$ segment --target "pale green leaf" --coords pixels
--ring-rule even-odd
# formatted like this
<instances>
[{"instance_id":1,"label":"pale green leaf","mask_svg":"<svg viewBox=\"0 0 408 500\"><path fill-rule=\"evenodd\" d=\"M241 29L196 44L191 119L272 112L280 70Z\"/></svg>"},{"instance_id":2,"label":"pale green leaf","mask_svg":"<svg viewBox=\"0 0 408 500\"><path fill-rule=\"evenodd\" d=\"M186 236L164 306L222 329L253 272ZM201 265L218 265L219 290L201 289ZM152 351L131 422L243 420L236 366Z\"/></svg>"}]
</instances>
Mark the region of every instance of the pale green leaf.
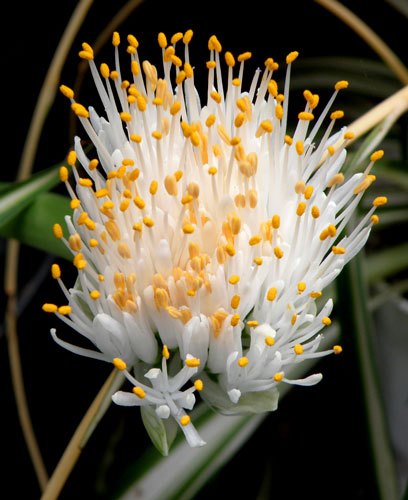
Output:
<instances>
[{"instance_id":1,"label":"pale green leaf","mask_svg":"<svg viewBox=\"0 0 408 500\"><path fill-rule=\"evenodd\" d=\"M142 420L148 434L157 450L164 456L168 455L171 446L177 434L177 425L172 416L165 420L159 418L152 407L148 406L141 406L141 414Z\"/></svg>"}]
</instances>

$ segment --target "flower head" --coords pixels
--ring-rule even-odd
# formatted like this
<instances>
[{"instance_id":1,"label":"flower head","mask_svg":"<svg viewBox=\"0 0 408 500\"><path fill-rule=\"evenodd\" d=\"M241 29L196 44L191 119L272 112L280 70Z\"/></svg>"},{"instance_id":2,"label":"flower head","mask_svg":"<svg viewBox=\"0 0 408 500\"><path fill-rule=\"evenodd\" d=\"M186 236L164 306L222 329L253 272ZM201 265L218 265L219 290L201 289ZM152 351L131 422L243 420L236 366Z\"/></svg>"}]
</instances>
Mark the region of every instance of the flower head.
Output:
<instances>
[{"instance_id":1,"label":"flower head","mask_svg":"<svg viewBox=\"0 0 408 500\"><path fill-rule=\"evenodd\" d=\"M344 129L331 135L337 120L343 118L343 111L329 111L338 92L349 85L345 82L336 82L334 94L321 113L317 114L319 97L305 90L305 108L300 111L293 137L287 134L290 71L298 52L287 55L285 85L282 93L273 77L279 65L269 57L263 70L256 70L248 91L241 88L245 63L251 56L248 51L236 57L226 51L227 81L221 77L221 44L214 35L209 39L208 90L202 105L194 85L194 70L190 62L188 46L193 32L173 35L170 45L162 32L158 38L163 57L163 76L159 79L157 68L147 61L139 62L137 39L131 35L127 37L130 60L129 80L124 80L119 61L119 34L114 33L115 67L112 71L104 62L98 71L91 46L85 43L79 57L88 60L105 116L76 102L73 91L65 86L60 87L96 149L92 156L85 154L78 136L68 162L74 174L75 188L71 187L66 167L61 168L61 178L71 195L73 215L65 217L70 235L66 240L58 223L53 231L72 252L79 277L73 289L64 288L57 265L52 272L64 291L68 305L44 304L44 309L55 314L94 344L96 351L68 344L51 331L56 342L76 353L114 363L134 386L132 393L117 392L112 399L119 405L153 405L158 419L175 418L192 446L204 445L185 412L195 405L194 391L200 391L208 403L230 414L242 411L248 394L268 395L267 409L275 408L279 383L313 385L322 378L320 373L295 381L285 376L292 363L341 351L340 346L319 353L320 331L329 324L333 301L329 300L317 311L316 300L347 262L362 248L378 218L372 212L387 199L377 197L371 210L348 236L343 231L364 192L376 178L369 171L382 152L374 153L366 170L347 179L340 172L352 134ZM324 120L329 121L320 141L314 142ZM167 375L168 358L173 357L172 377ZM343 141L336 151L333 145L342 137Z\"/></svg>"}]
</instances>

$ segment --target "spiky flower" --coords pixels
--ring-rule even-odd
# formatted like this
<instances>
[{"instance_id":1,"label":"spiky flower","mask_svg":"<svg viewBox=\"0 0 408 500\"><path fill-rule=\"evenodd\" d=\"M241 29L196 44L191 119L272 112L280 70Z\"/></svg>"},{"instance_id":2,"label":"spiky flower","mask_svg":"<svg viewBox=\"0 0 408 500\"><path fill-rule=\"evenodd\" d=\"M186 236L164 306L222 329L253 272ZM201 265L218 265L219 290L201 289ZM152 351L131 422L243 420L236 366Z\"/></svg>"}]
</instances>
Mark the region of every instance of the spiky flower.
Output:
<instances>
[{"instance_id":1,"label":"spiky flower","mask_svg":"<svg viewBox=\"0 0 408 500\"><path fill-rule=\"evenodd\" d=\"M79 279L70 291L62 283L58 265L51 270L64 292L68 305L44 304L44 309L58 316L95 346L94 350L67 344L52 331L54 341L75 353L113 363L133 385L133 392L117 392L112 399L119 405L153 406L158 419L175 418L192 446L204 445L185 411L195 406L195 391L199 391L207 402L227 413L237 413L248 406L248 392L260 396L264 410L276 408L278 384L313 385L321 379L321 373L292 381L285 376L292 364L342 350L340 346L319 353L320 331L330 323L331 299L317 309L315 302L347 262L362 248L378 218L372 212L387 199L374 199L373 208L347 237L343 231L365 190L376 178L369 174L374 161L383 156L381 151L374 153L366 170L345 180L341 170L352 134L344 129L330 136L336 121L344 116L342 111L333 111L321 140L315 145L315 138L338 92L349 85L344 81L336 82L334 94L311 128L320 97L305 90L305 109L301 111L292 138L287 133L290 71L298 53L293 51L286 58L286 80L282 94L273 76L279 64L267 58L264 70L256 70L248 91L241 88L245 63L252 55L247 51L236 58L229 52L224 53L228 74L226 83L221 76L221 44L214 35L209 39L208 92L202 106L195 87L188 47L193 31L174 35L169 46L163 32L157 37L163 54L163 79L150 61L139 62L137 38L129 34L130 80L124 80L119 63L119 34L114 33L115 70L103 64L97 69L92 48L86 43L79 55L88 61L106 117L76 102L73 91L65 86L60 87L95 147L92 158L85 153L78 137L67 161L73 170L75 188L71 187L67 168L62 167L60 174L72 198L73 215L65 217L70 238L64 239L61 226L56 224L53 231L73 253ZM184 63L176 51L176 45L184 42ZM341 138L345 139L336 151L333 145Z\"/></svg>"}]
</instances>

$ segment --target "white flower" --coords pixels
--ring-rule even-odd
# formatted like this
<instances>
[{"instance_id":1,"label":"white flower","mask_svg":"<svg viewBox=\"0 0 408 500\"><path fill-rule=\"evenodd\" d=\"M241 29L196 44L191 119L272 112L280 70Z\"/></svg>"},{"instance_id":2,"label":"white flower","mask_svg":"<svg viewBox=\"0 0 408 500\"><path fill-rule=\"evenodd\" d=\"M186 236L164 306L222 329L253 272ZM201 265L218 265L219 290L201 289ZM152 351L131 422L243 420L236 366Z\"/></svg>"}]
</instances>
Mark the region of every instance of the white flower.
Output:
<instances>
[{"instance_id":1,"label":"white flower","mask_svg":"<svg viewBox=\"0 0 408 500\"><path fill-rule=\"evenodd\" d=\"M190 63L188 47L193 32L173 35L170 46L163 34L158 35L163 54L163 78L151 63L139 61L137 40L129 34L130 81L124 80L119 65L119 34L114 33L115 70L102 63L99 74L90 45L84 44L80 56L88 61L104 110L104 117L76 102L72 90L62 85L61 91L67 96L96 150L95 159L87 156L78 137L68 160L75 178L76 189L71 188L66 167L60 171L72 200L73 215L65 217L70 235L66 241L58 224L53 231L72 251L79 276L74 288L67 291L62 282L58 265L52 267L69 305L44 304L45 311L53 312L95 345L96 351L66 344L52 330L54 340L73 352L111 362L124 371L135 388L133 393L118 392L112 399L120 405L154 405L158 418L174 417L183 429L191 446L203 444L184 411L194 406L193 390L199 389L208 403L221 408L220 393L229 403L228 413L239 412L243 394L273 391L280 382L311 385L322 379L319 373L300 380L288 380L284 374L291 365L305 359L342 351L339 345L326 352L318 352L321 328L330 323L331 299L317 312L315 301L346 264L363 246L378 219L372 212L386 202L384 197L377 198L372 209L348 237L342 232L364 192L376 178L369 173L382 151L374 153L366 170L345 180L340 171L346 156L345 148L353 136L344 129L330 136L336 120L343 117L343 111L333 111L320 143L314 144L315 137L339 90L347 87L347 81L336 82L334 94L311 128L319 97L305 90L306 108L301 112L292 138L286 134L291 66L298 52L288 54L284 92L280 93L273 76L279 65L269 58L263 71L257 69L247 92L241 86L245 61L251 57L250 52L239 55L237 64L231 53L224 53L228 70L227 83L221 77L220 44L215 35L209 39L208 93L202 106L194 85L194 71ZM180 357L179 373L168 379L166 364L171 352ZM132 376L128 369L142 369L151 386ZM178 40L184 41L184 63L175 53ZM197 383L190 389L180 390L191 377ZM343 144L335 151L333 144L343 136ZM159 350L163 352L161 370L157 367Z\"/></svg>"}]
</instances>

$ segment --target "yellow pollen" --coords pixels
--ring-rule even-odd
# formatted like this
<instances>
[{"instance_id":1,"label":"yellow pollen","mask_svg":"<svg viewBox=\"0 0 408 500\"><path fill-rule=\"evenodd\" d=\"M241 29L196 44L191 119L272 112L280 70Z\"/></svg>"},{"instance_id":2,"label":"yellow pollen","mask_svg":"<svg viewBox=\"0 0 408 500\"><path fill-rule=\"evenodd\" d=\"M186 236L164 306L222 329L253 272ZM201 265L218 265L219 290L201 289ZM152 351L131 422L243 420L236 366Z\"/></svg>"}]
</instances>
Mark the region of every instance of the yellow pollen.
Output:
<instances>
[{"instance_id":1,"label":"yellow pollen","mask_svg":"<svg viewBox=\"0 0 408 500\"><path fill-rule=\"evenodd\" d=\"M332 248L332 252L337 255L345 254L346 250L344 249L346 248L340 247L333 246Z\"/></svg>"},{"instance_id":2,"label":"yellow pollen","mask_svg":"<svg viewBox=\"0 0 408 500\"><path fill-rule=\"evenodd\" d=\"M350 131L344 134L344 139L348 140L352 140L354 137L354 133Z\"/></svg>"},{"instance_id":3,"label":"yellow pollen","mask_svg":"<svg viewBox=\"0 0 408 500\"><path fill-rule=\"evenodd\" d=\"M221 103L222 97L221 99L221 95L218 92L214 91L213 90L210 94L211 98L218 104Z\"/></svg>"},{"instance_id":4,"label":"yellow pollen","mask_svg":"<svg viewBox=\"0 0 408 500\"><path fill-rule=\"evenodd\" d=\"M105 281L104 280L104 276L100 274L98 276L98 280L101 282Z\"/></svg>"},{"instance_id":5,"label":"yellow pollen","mask_svg":"<svg viewBox=\"0 0 408 500\"><path fill-rule=\"evenodd\" d=\"M258 236L253 236L249 241L249 245L252 246L259 244L262 240L262 238L261 237L257 235Z\"/></svg>"},{"instance_id":6,"label":"yellow pollen","mask_svg":"<svg viewBox=\"0 0 408 500\"><path fill-rule=\"evenodd\" d=\"M217 168L215 167L211 167L208 169L208 173L211 175L215 175L217 172Z\"/></svg>"},{"instance_id":7,"label":"yellow pollen","mask_svg":"<svg viewBox=\"0 0 408 500\"><path fill-rule=\"evenodd\" d=\"M295 185L295 192L298 194L304 194L306 187L304 181L298 181Z\"/></svg>"},{"instance_id":8,"label":"yellow pollen","mask_svg":"<svg viewBox=\"0 0 408 500\"><path fill-rule=\"evenodd\" d=\"M240 63L241 62L248 60L252 57L252 53L250 52L245 52L241 54L240 54L237 59Z\"/></svg>"},{"instance_id":9,"label":"yellow pollen","mask_svg":"<svg viewBox=\"0 0 408 500\"><path fill-rule=\"evenodd\" d=\"M273 127L271 122L269 120L265 120L263 121L262 121L260 126L265 132L270 133L273 131Z\"/></svg>"},{"instance_id":10,"label":"yellow pollen","mask_svg":"<svg viewBox=\"0 0 408 500\"><path fill-rule=\"evenodd\" d=\"M295 325L297 319L297 315L295 314L294 314L291 319L291 322L292 326Z\"/></svg>"},{"instance_id":11,"label":"yellow pollen","mask_svg":"<svg viewBox=\"0 0 408 500\"><path fill-rule=\"evenodd\" d=\"M314 119L314 115L312 113L306 112L301 112L298 114L298 118L299 120L310 121Z\"/></svg>"},{"instance_id":12,"label":"yellow pollen","mask_svg":"<svg viewBox=\"0 0 408 500\"><path fill-rule=\"evenodd\" d=\"M328 237L329 233L327 228L323 230L320 235L320 240L323 241Z\"/></svg>"},{"instance_id":13,"label":"yellow pollen","mask_svg":"<svg viewBox=\"0 0 408 500\"><path fill-rule=\"evenodd\" d=\"M275 115L278 120L281 120L283 117L283 109L281 105L282 104L277 104L275 110Z\"/></svg>"},{"instance_id":14,"label":"yellow pollen","mask_svg":"<svg viewBox=\"0 0 408 500\"><path fill-rule=\"evenodd\" d=\"M125 362L122 359L118 358L114 358L112 362L115 367L116 368L120 371L122 371L126 370L127 366Z\"/></svg>"},{"instance_id":15,"label":"yellow pollen","mask_svg":"<svg viewBox=\"0 0 408 500\"><path fill-rule=\"evenodd\" d=\"M177 180L175 176L176 175L167 175L165 178L164 182L165 188L168 194L172 196L176 196L178 191L177 188Z\"/></svg>"},{"instance_id":16,"label":"yellow pollen","mask_svg":"<svg viewBox=\"0 0 408 500\"><path fill-rule=\"evenodd\" d=\"M328 183L327 187L330 188L334 185L340 184L344 182L344 175L341 173L337 173L339 174L335 174Z\"/></svg>"},{"instance_id":17,"label":"yellow pollen","mask_svg":"<svg viewBox=\"0 0 408 500\"><path fill-rule=\"evenodd\" d=\"M131 140L136 143L141 143L142 139L142 137L138 134L132 134L130 137Z\"/></svg>"},{"instance_id":18,"label":"yellow pollen","mask_svg":"<svg viewBox=\"0 0 408 500\"><path fill-rule=\"evenodd\" d=\"M97 247L99 243L98 242L97 240L92 238L91 240L90 238L89 245L92 248Z\"/></svg>"},{"instance_id":19,"label":"yellow pollen","mask_svg":"<svg viewBox=\"0 0 408 500\"><path fill-rule=\"evenodd\" d=\"M97 190L95 193L96 198L101 198L109 195L109 191L105 188L104 188Z\"/></svg>"},{"instance_id":20,"label":"yellow pollen","mask_svg":"<svg viewBox=\"0 0 408 500\"><path fill-rule=\"evenodd\" d=\"M62 228L60 224L54 224L53 229L54 236L58 239L61 239L63 236L63 232Z\"/></svg>"},{"instance_id":21,"label":"yellow pollen","mask_svg":"<svg viewBox=\"0 0 408 500\"><path fill-rule=\"evenodd\" d=\"M341 353L343 349L342 348L340 345L335 345L334 347L333 345L333 350L336 355Z\"/></svg>"},{"instance_id":22,"label":"yellow pollen","mask_svg":"<svg viewBox=\"0 0 408 500\"><path fill-rule=\"evenodd\" d=\"M177 101L171 106L170 111L171 115L174 116L179 112L180 112L181 108L181 103L178 101Z\"/></svg>"},{"instance_id":23,"label":"yellow pollen","mask_svg":"<svg viewBox=\"0 0 408 500\"><path fill-rule=\"evenodd\" d=\"M112 38L112 43L116 48L120 43L120 37L118 32L114 32Z\"/></svg>"},{"instance_id":24,"label":"yellow pollen","mask_svg":"<svg viewBox=\"0 0 408 500\"><path fill-rule=\"evenodd\" d=\"M93 185L93 183L91 179L84 178L80 178L78 181L79 185L83 186L84 187L92 187Z\"/></svg>"},{"instance_id":25,"label":"yellow pollen","mask_svg":"<svg viewBox=\"0 0 408 500\"><path fill-rule=\"evenodd\" d=\"M237 309L239 307L240 301L240 296L236 295L231 299L231 308L233 309Z\"/></svg>"},{"instance_id":26,"label":"yellow pollen","mask_svg":"<svg viewBox=\"0 0 408 500\"><path fill-rule=\"evenodd\" d=\"M225 250L230 257L232 257L234 256L236 252L234 246L232 244L228 244L225 246Z\"/></svg>"},{"instance_id":27,"label":"yellow pollen","mask_svg":"<svg viewBox=\"0 0 408 500\"><path fill-rule=\"evenodd\" d=\"M58 309L58 313L65 316L71 314L72 310L72 308L70 306L66 305L64 306L60 306Z\"/></svg>"},{"instance_id":28,"label":"yellow pollen","mask_svg":"<svg viewBox=\"0 0 408 500\"><path fill-rule=\"evenodd\" d=\"M60 278L61 274L61 271L59 265L55 264L52 264L51 269L51 273L53 278L56 279Z\"/></svg>"},{"instance_id":29,"label":"yellow pollen","mask_svg":"<svg viewBox=\"0 0 408 500\"><path fill-rule=\"evenodd\" d=\"M268 85L268 88L267 88L270 95L272 95L272 97L276 98L278 94L278 88L277 84L275 80L271 80Z\"/></svg>"},{"instance_id":30,"label":"yellow pollen","mask_svg":"<svg viewBox=\"0 0 408 500\"><path fill-rule=\"evenodd\" d=\"M267 295L267 300L272 302L273 301L274 301L277 295L277 289L274 287L273 287L269 289Z\"/></svg>"},{"instance_id":31,"label":"yellow pollen","mask_svg":"<svg viewBox=\"0 0 408 500\"><path fill-rule=\"evenodd\" d=\"M133 387L132 392L140 399L144 399L146 396L146 394L144 390L140 387Z\"/></svg>"},{"instance_id":32,"label":"yellow pollen","mask_svg":"<svg viewBox=\"0 0 408 500\"><path fill-rule=\"evenodd\" d=\"M125 112L121 112L120 115L121 120L127 123L128 121L129 123L132 119L132 117L130 113Z\"/></svg>"},{"instance_id":33,"label":"yellow pollen","mask_svg":"<svg viewBox=\"0 0 408 500\"><path fill-rule=\"evenodd\" d=\"M135 37L133 35L129 34L127 37L127 40L129 44L130 45L136 49L138 48L139 44L139 43Z\"/></svg>"},{"instance_id":34,"label":"yellow pollen","mask_svg":"<svg viewBox=\"0 0 408 500\"><path fill-rule=\"evenodd\" d=\"M151 219L147 217L144 217L143 219L143 223L148 227L150 228L154 226L154 221Z\"/></svg>"},{"instance_id":35,"label":"yellow pollen","mask_svg":"<svg viewBox=\"0 0 408 500\"><path fill-rule=\"evenodd\" d=\"M243 367L247 366L249 362L247 357L241 357L238 361L238 365L241 367Z\"/></svg>"},{"instance_id":36,"label":"yellow pollen","mask_svg":"<svg viewBox=\"0 0 408 500\"><path fill-rule=\"evenodd\" d=\"M212 115L209 115L205 123L208 128L209 128L214 124L216 120L216 116L214 114L210 114Z\"/></svg>"},{"instance_id":37,"label":"yellow pollen","mask_svg":"<svg viewBox=\"0 0 408 500\"><path fill-rule=\"evenodd\" d=\"M128 176L129 180L133 182L133 181L137 180L140 174L140 170L137 168L136 167Z\"/></svg>"},{"instance_id":38,"label":"yellow pollen","mask_svg":"<svg viewBox=\"0 0 408 500\"><path fill-rule=\"evenodd\" d=\"M306 208L306 204L304 202L300 202L298 205L296 212L296 213L298 216L302 216L304 213Z\"/></svg>"},{"instance_id":39,"label":"yellow pollen","mask_svg":"<svg viewBox=\"0 0 408 500\"><path fill-rule=\"evenodd\" d=\"M345 88L347 88L349 84L348 81L338 81L335 85L335 90L347 89Z\"/></svg>"},{"instance_id":40,"label":"yellow pollen","mask_svg":"<svg viewBox=\"0 0 408 500\"><path fill-rule=\"evenodd\" d=\"M294 351L296 355L301 355L303 352L303 346L300 344L296 344L294 347Z\"/></svg>"},{"instance_id":41,"label":"yellow pollen","mask_svg":"<svg viewBox=\"0 0 408 500\"><path fill-rule=\"evenodd\" d=\"M83 50L78 53L78 54L81 59L88 60L93 60L94 58L94 53L89 51Z\"/></svg>"},{"instance_id":42,"label":"yellow pollen","mask_svg":"<svg viewBox=\"0 0 408 500\"><path fill-rule=\"evenodd\" d=\"M141 197L137 196L133 200L135 204L141 210L145 208L145 202Z\"/></svg>"},{"instance_id":43,"label":"yellow pollen","mask_svg":"<svg viewBox=\"0 0 408 500\"><path fill-rule=\"evenodd\" d=\"M315 299L320 297L322 296L322 292L312 292L311 294L310 292L310 297Z\"/></svg>"},{"instance_id":44,"label":"yellow pollen","mask_svg":"<svg viewBox=\"0 0 408 500\"><path fill-rule=\"evenodd\" d=\"M194 226L190 224L185 224L182 229L184 234L190 234L194 233Z\"/></svg>"},{"instance_id":45,"label":"yellow pollen","mask_svg":"<svg viewBox=\"0 0 408 500\"><path fill-rule=\"evenodd\" d=\"M316 219L317 218L320 216L320 212L318 207L316 206L312 206L311 213L312 217Z\"/></svg>"},{"instance_id":46,"label":"yellow pollen","mask_svg":"<svg viewBox=\"0 0 408 500\"><path fill-rule=\"evenodd\" d=\"M98 290L94 290L89 294L90 296L93 300L98 300L96 299L100 298L100 292Z\"/></svg>"},{"instance_id":47,"label":"yellow pollen","mask_svg":"<svg viewBox=\"0 0 408 500\"><path fill-rule=\"evenodd\" d=\"M285 135L284 140L285 143L289 146L291 146L293 142L293 140L289 135Z\"/></svg>"},{"instance_id":48,"label":"yellow pollen","mask_svg":"<svg viewBox=\"0 0 408 500\"><path fill-rule=\"evenodd\" d=\"M73 210L79 207L80 205L80 200L78 199L72 199L70 203L70 206L72 210Z\"/></svg>"},{"instance_id":49,"label":"yellow pollen","mask_svg":"<svg viewBox=\"0 0 408 500\"><path fill-rule=\"evenodd\" d=\"M183 38L183 33L179 32L176 32L171 38L171 42L172 44L176 44L177 42Z\"/></svg>"},{"instance_id":50,"label":"yellow pollen","mask_svg":"<svg viewBox=\"0 0 408 500\"><path fill-rule=\"evenodd\" d=\"M162 354L162 355L167 361L170 357L170 355L167 345L163 345Z\"/></svg>"},{"instance_id":51,"label":"yellow pollen","mask_svg":"<svg viewBox=\"0 0 408 500\"><path fill-rule=\"evenodd\" d=\"M202 380L198 379L194 382L195 389L199 392L202 391L203 387L203 383Z\"/></svg>"},{"instance_id":52,"label":"yellow pollen","mask_svg":"<svg viewBox=\"0 0 408 500\"><path fill-rule=\"evenodd\" d=\"M156 139L156 140L160 140L162 137L162 133L158 131L154 131L152 134L152 137Z\"/></svg>"},{"instance_id":53,"label":"yellow pollen","mask_svg":"<svg viewBox=\"0 0 408 500\"><path fill-rule=\"evenodd\" d=\"M240 320L240 315L238 314L234 314L231 319L230 325L234 327L238 325Z\"/></svg>"},{"instance_id":54,"label":"yellow pollen","mask_svg":"<svg viewBox=\"0 0 408 500\"><path fill-rule=\"evenodd\" d=\"M322 319L322 323L326 326L332 325L331 324L331 319L329 317L325 317Z\"/></svg>"},{"instance_id":55,"label":"yellow pollen","mask_svg":"<svg viewBox=\"0 0 408 500\"><path fill-rule=\"evenodd\" d=\"M112 80L116 80L119 79L119 74L118 72L114 70L114 71L111 72L110 77Z\"/></svg>"},{"instance_id":56,"label":"yellow pollen","mask_svg":"<svg viewBox=\"0 0 408 500\"><path fill-rule=\"evenodd\" d=\"M265 344L269 346L273 346L275 342L273 337L269 336L265 337Z\"/></svg>"},{"instance_id":57,"label":"yellow pollen","mask_svg":"<svg viewBox=\"0 0 408 500\"><path fill-rule=\"evenodd\" d=\"M274 215L272 218L272 225L273 229L278 229L280 226L280 216L278 215Z\"/></svg>"},{"instance_id":58,"label":"yellow pollen","mask_svg":"<svg viewBox=\"0 0 408 500\"><path fill-rule=\"evenodd\" d=\"M191 419L188 415L184 415L180 420L180 424L184 427L188 425L191 421Z\"/></svg>"},{"instance_id":59,"label":"yellow pollen","mask_svg":"<svg viewBox=\"0 0 408 500\"><path fill-rule=\"evenodd\" d=\"M275 383L276 382L281 382L283 379L283 374L281 373L276 373L273 378L274 378Z\"/></svg>"},{"instance_id":60,"label":"yellow pollen","mask_svg":"<svg viewBox=\"0 0 408 500\"><path fill-rule=\"evenodd\" d=\"M379 217L378 216L374 214L371 218L371 222L375 225L378 224L379 220Z\"/></svg>"},{"instance_id":61,"label":"yellow pollen","mask_svg":"<svg viewBox=\"0 0 408 500\"><path fill-rule=\"evenodd\" d=\"M100 162L96 159L92 159L89 163L88 167L91 171L96 169L98 167L99 163Z\"/></svg>"},{"instance_id":62,"label":"yellow pollen","mask_svg":"<svg viewBox=\"0 0 408 500\"><path fill-rule=\"evenodd\" d=\"M54 313L57 312L58 308L57 305L48 303L44 303L46 304L43 304L42 309L44 312L50 313Z\"/></svg>"},{"instance_id":63,"label":"yellow pollen","mask_svg":"<svg viewBox=\"0 0 408 500\"><path fill-rule=\"evenodd\" d=\"M59 171L59 174L61 182L65 182L68 180L69 174L68 169L64 166L62 166Z\"/></svg>"},{"instance_id":64,"label":"yellow pollen","mask_svg":"<svg viewBox=\"0 0 408 500\"><path fill-rule=\"evenodd\" d=\"M295 51L293 51L288 54L286 58L286 63L289 64L290 64L296 60L299 55L299 52Z\"/></svg>"},{"instance_id":65,"label":"yellow pollen","mask_svg":"<svg viewBox=\"0 0 408 500\"><path fill-rule=\"evenodd\" d=\"M71 108L78 117L83 118L89 118L89 113L84 106L78 103L73 103L71 106Z\"/></svg>"},{"instance_id":66,"label":"yellow pollen","mask_svg":"<svg viewBox=\"0 0 408 500\"><path fill-rule=\"evenodd\" d=\"M190 29L186 31L183 37L183 42L186 46L187 45L190 43L193 36L193 30Z\"/></svg>"},{"instance_id":67,"label":"yellow pollen","mask_svg":"<svg viewBox=\"0 0 408 500\"><path fill-rule=\"evenodd\" d=\"M340 119L344 117L344 112L340 110L339 110L331 113L330 118L333 120Z\"/></svg>"},{"instance_id":68,"label":"yellow pollen","mask_svg":"<svg viewBox=\"0 0 408 500\"><path fill-rule=\"evenodd\" d=\"M192 358L190 359L186 359L185 362L186 366L190 367L191 368L195 368L199 366L200 366L200 359L196 358Z\"/></svg>"},{"instance_id":69,"label":"yellow pollen","mask_svg":"<svg viewBox=\"0 0 408 500\"><path fill-rule=\"evenodd\" d=\"M337 232L336 226L334 224L330 224L327 229L328 231L329 236L333 237L336 236Z\"/></svg>"},{"instance_id":70,"label":"yellow pollen","mask_svg":"<svg viewBox=\"0 0 408 500\"><path fill-rule=\"evenodd\" d=\"M131 253L129 248L128 245L122 242L118 244L118 252L120 256L124 259L130 259L131 257Z\"/></svg>"},{"instance_id":71,"label":"yellow pollen","mask_svg":"<svg viewBox=\"0 0 408 500\"><path fill-rule=\"evenodd\" d=\"M299 156L303 155L304 151L303 141L297 141L295 147L296 147L296 151Z\"/></svg>"},{"instance_id":72,"label":"yellow pollen","mask_svg":"<svg viewBox=\"0 0 408 500\"><path fill-rule=\"evenodd\" d=\"M297 286L298 290L300 293L304 291L306 288L306 284L303 282L299 282Z\"/></svg>"},{"instance_id":73,"label":"yellow pollen","mask_svg":"<svg viewBox=\"0 0 408 500\"><path fill-rule=\"evenodd\" d=\"M304 195L305 199L308 200L311 198L313 191L313 186L310 185L306 187Z\"/></svg>"},{"instance_id":74,"label":"yellow pollen","mask_svg":"<svg viewBox=\"0 0 408 500\"><path fill-rule=\"evenodd\" d=\"M100 66L100 71L103 77L107 79L110 75L110 71L108 65L106 63L102 63Z\"/></svg>"},{"instance_id":75,"label":"yellow pollen","mask_svg":"<svg viewBox=\"0 0 408 500\"><path fill-rule=\"evenodd\" d=\"M195 296L196 295L196 291L192 289L190 289L187 291L187 295L191 297Z\"/></svg>"},{"instance_id":76,"label":"yellow pollen","mask_svg":"<svg viewBox=\"0 0 408 500\"><path fill-rule=\"evenodd\" d=\"M73 90L68 87L64 85L61 85L59 88L59 89L64 96L70 99L72 99L74 98L74 94Z\"/></svg>"},{"instance_id":77,"label":"yellow pollen","mask_svg":"<svg viewBox=\"0 0 408 500\"><path fill-rule=\"evenodd\" d=\"M75 151L73 150L68 153L67 160L69 166L74 166L77 160L77 156Z\"/></svg>"},{"instance_id":78,"label":"yellow pollen","mask_svg":"<svg viewBox=\"0 0 408 500\"><path fill-rule=\"evenodd\" d=\"M254 258L253 262L258 266L262 265L263 263L263 259L259 257L255 257L257 258Z\"/></svg>"},{"instance_id":79,"label":"yellow pollen","mask_svg":"<svg viewBox=\"0 0 408 500\"><path fill-rule=\"evenodd\" d=\"M280 247L276 246L274 249L274 253L277 258L280 259L282 258L284 254L282 250L281 251Z\"/></svg>"},{"instance_id":80,"label":"yellow pollen","mask_svg":"<svg viewBox=\"0 0 408 500\"><path fill-rule=\"evenodd\" d=\"M257 327L258 325L258 321L254 320L252 321L247 321L247 326L251 328Z\"/></svg>"},{"instance_id":81,"label":"yellow pollen","mask_svg":"<svg viewBox=\"0 0 408 500\"><path fill-rule=\"evenodd\" d=\"M195 131L191 134L190 139L193 146L197 147L200 145L201 141L199 133L196 131Z\"/></svg>"},{"instance_id":82,"label":"yellow pollen","mask_svg":"<svg viewBox=\"0 0 408 500\"><path fill-rule=\"evenodd\" d=\"M237 284L240 281L240 277L237 275L232 275L229 280L229 283L233 285Z\"/></svg>"},{"instance_id":83,"label":"yellow pollen","mask_svg":"<svg viewBox=\"0 0 408 500\"><path fill-rule=\"evenodd\" d=\"M374 204L372 205L376 207L381 206L386 204L388 200L387 197L383 196L382 197L378 197L374 199L373 203Z\"/></svg>"},{"instance_id":84,"label":"yellow pollen","mask_svg":"<svg viewBox=\"0 0 408 500\"><path fill-rule=\"evenodd\" d=\"M160 47L164 49L167 47L167 41L166 37L164 33L160 32L158 35L158 42Z\"/></svg>"},{"instance_id":85,"label":"yellow pollen","mask_svg":"<svg viewBox=\"0 0 408 500\"><path fill-rule=\"evenodd\" d=\"M373 162L375 162L381 159L384 155L384 151L383 150L379 150L375 152L370 156L370 160Z\"/></svg>"},{"instance_id":86,"label":"yellow pollen","mask_svg":"<svg viewBox=\"0 0 408 500\"><path fill-rule=\"evenodd\" d=\"M225 54L225 58L226 64L230 67L234 67L235 65L235 60L231 52L226 52Z\"/></svg>"},{"instance_id":87,"label":"yellow pollen","mask_svg":"<svg viewBox=\"0 0 408 500\"><path fill-rule=\"evenodd\" d=\"M212 69L216 68L216 62L214 61L207 61L206 64L207 69Z\"/></svg>"},{"instance_id":88,"label":"yellow pollen","mask_svg":"<svg viewBox=\"0 0 408 500\"><path fill-rule=\"evenodd\" d=\"M241 80L238 78L236 78L232 80L232 85L236 87L239 87L241 84Z\"/></svg>"},{"instance_id":89,"label":"yellow pollen","mask_svg":"<svg viewBox=\"0 0 408 500\"><path fill-rule=\"evenodd\" d=\"M257 191L253 189L252 188L249 192L249 204L251 208L255 208L258 200Z\"/></svg>"},{"instance_id":90,"label":"yellow pollen","mask_svg":"<svg viewBox=\"0 0 408 500\"><path fill-rule=\"evenodd\" d=\"M185 205L193 201L193 196L188 194L183 197L181 201L183 205Z\"/></svg>"}]
</instances>

